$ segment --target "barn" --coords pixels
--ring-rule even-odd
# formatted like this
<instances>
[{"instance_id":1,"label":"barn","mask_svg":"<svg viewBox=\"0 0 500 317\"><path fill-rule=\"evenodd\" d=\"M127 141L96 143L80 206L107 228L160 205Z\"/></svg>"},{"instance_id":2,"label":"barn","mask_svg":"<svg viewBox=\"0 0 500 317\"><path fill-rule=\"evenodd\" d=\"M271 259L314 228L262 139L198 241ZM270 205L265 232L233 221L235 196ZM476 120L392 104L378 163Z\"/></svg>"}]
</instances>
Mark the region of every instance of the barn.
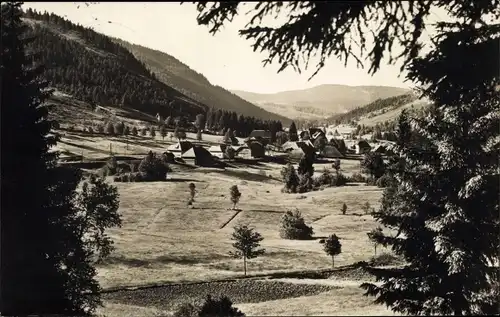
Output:
<instances>
[{"instance_id":1,"label":"barn","mask_svg":"<svg viewBox=\"0 0 500 317\"><path fill-rule=\"evenodd\" d=\"M194 146L187 151L182 154L182 158L186 163L206 167L212 167L216 166L216 162L209 151L201 146Z\"/></svg>"}]
</instances>

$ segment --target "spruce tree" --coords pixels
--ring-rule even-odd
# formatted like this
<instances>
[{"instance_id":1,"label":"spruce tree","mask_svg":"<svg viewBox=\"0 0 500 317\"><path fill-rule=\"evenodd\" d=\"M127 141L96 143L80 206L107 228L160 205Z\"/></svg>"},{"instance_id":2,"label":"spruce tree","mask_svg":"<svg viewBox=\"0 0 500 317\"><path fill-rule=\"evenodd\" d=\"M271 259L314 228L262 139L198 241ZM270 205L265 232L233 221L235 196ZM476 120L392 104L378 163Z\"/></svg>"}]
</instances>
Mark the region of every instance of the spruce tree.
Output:
<instances>
[{"instance_id":1,"label":"spruce tree","mask_svg":"<svg viewBox=\"0 0 500 317\"><path fill-rule=\"evenodd\" d=\"M288 134L289 132L289 140L293 142L294 141L298 141L298 136L297 129L295 123L296 122L292 122L289 129Z\"/></svg>"},{"instance_id":2,"label":"spruce tree","mask_svg":"<svg viewBox=\"0 0 500 317\"><path fill-rule=\"evenodd\" d=\"M362 284L368 294L377 296L376 302L388 304L396 312L424 315L441 314L465 315L498 313L499 298L495 296L493 272L499 261L500 230L498 209L499 175L498 171L500 114L498 43L500 28L488 26L450 25L442 23L439 27L439 35L436 39L436 49L424 57L416 59L409 67L409 78L427 88L422 93L433 102L429 116L411 119L413 132L426 140L419 146L413 143L398 142L394 151L401 159L400 168L391 170L397 184L384 192L381 209L373 216L385 226L399 230L395 237L382 235L378 241L385 246L390 246L395 253L404 257L408 265L401 269L371 269L378 281L382 281L382 285Z\"/></svg>"},{"instance_id":3,"label":"spruce tree","mask_svg":"<svg viewBox=\"0 0 500 317\"><path fill-rule=\"evenodd\" d=\"M81 191L77 191L83 175L80 171L57 165L57 152L48 152L57 141L57 137L49 134L52 124L47 118L49 108L46 103L51 91L46 90L47 84L39 79L44 69L36 64L38 55L25 53L26 46L33 42L33 38L27 37L21 17L21 3L3 3L1 7L1 102L2 106L1 127L2 142L1 179L1 220L0 241L1 245L0 312L4 316L27 315L46 315L83 316L92 314L100 303L99 286L95 278L96 272L93 266L93 259L99 260L111 251L111 242L104 234L104 228L120 224L116 189L95 178L91 178L84 183ZM90 291L96 296L85 296Z\"/></svg>"}]
</instances>

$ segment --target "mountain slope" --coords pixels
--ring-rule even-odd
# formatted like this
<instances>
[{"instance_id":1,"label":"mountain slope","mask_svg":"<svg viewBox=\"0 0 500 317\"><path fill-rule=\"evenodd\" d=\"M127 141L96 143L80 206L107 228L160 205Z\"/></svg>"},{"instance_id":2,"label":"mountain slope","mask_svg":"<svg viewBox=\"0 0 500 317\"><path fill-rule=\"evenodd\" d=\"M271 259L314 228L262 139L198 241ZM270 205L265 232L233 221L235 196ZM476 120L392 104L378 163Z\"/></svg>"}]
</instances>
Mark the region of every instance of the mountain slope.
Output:
<instances>
[{"instance_id":1,"label":"mountain slope","mask_svg":"<svg viewBox=\"0 0 500 317\"><path fill-rule=\"evenodd\" d=\"M30 26L28 35L34 36L30 49L40 53L42 62L46 69L43 76L50 82L52 87L69 94L80 100L99 106L106 106L130 108L154 115L158 112L164 115L182 115L194 118L197 114L206 112L207 106L198 102L157 80L152 73L127 50L103 35L52 14L39 14L28 9L23 20Z\"/></svg>"},{"instance_id":2,"label":"mountain slope","mask_svg":"<svg viewBox=\"0 0 500 317\"><path fill-rule=\"evenodd\" d=\"M344 113L353 109L367 104L376 100L404 94L409 92L409 89L395 87L377 86L358 86L336 85L329 84L327 85L321 85L308 89L287 91L270 94L262 94L243 91L232 91L236 94L244 99L254 103L269 111L281 113L286 116L296 118L309 118L316 119L320 117L325 118L340 113Z\"/></svg>"},{"instance_id":3,"label":"mountain slope","mask_svg":"<svg viewBox=\"0 0 500 317\"><path fill-rule=\"evenodd\" d=\"M180 91L191 98L199 102L213 107L236 112L248 116L264 119L279 120L285 123L290 123L289 118L284 117L276 113L269 112L263 109L219 86L213 85L202 75L193 70L175 58L163 52L151 49L138 45L129 43L119 39L112 39L128 49L134 56L145 64L155 75L162 82Z\"/></svg>"}]
</instances>

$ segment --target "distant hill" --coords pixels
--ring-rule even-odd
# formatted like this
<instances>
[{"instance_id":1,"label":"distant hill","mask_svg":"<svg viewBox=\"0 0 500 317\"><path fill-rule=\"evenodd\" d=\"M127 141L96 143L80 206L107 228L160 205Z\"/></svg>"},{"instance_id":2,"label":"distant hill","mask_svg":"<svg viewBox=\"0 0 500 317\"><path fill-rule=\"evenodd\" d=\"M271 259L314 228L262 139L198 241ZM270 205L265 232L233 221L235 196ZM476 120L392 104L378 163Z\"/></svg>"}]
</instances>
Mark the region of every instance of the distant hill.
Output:
<instances>
[{"instance_id":1,"label":"distant hill","mask_svg":"<svg viewBox=\"0 0 500 317\"><path fill-rule=\"evenodd\" d=\"M396 87L378 86L353 86L326 84L307 89L287 91L269 94L263 94L236 90L232 92L244 99L256 104L271 112L279 113L290 118L315 119L329 117L336 114L344 113L377 100L409 93L409 89Z\"/></svg>"},{"instance_id":2,"label":"distant hill","mask_svg":"<svg viewBox=\"0 0 500 317\"><path fill-rule=\"evenodd\" d=\"M194 100L209 106L235 112L248 116L264 119L279 120L285 123L290 123L290 119L278 114L280 112L269 112L260 107L217 85L213 85L201 74L195 71L174 57L166 53L138 45L129 43L120 39L112 39L116 42L127 48L138 59L145 64L148 69L153 72L160 81L176 89Z\"/></svg>"},{"instance_id":3,"label":"distant hill","mask_svg":"<svg viewBox=\"0 0 500 317\"><path fill-rule=\"evenodd\" d=\"M412 93L408 93L401 95L382 99L378 99L368 104L345 113L335 115L320 122L323 123L330 124L347 123L356 125L360 125L368 127L388 123L395 121L403 110L421 111L431 103L425 99L419 99L417 95Z\"/></svg>"}]
</instances>

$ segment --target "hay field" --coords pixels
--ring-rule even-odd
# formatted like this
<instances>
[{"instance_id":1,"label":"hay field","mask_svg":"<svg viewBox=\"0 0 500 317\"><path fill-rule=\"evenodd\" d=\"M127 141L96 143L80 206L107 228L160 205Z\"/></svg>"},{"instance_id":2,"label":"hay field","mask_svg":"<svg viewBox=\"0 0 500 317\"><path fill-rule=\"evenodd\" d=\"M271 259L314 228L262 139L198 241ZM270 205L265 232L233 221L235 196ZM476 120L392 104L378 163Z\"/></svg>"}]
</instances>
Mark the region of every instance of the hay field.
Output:
<instances>
[{"instance_id":1,"label":"hay field","mask_svg":"<svg viewBox=\"0 0 500 317\"><path fill-rule=\"evenodd\" d=\"M340 237L344 252L337 257L336 264L340 266L368 259L374 250L367 239L366 233L377 225L370 215L362 215L361 206L367 201L375 207L381 195L380 188L368 186L348 186L301 194L281 194L281 183L264 175L253 172L228 168L224 171L207 169L178 172L172 175L172 180L165 182L143 183L115 183L120 192L120 210L123 220L122 228L109 230L115 242L116 250L108 260L108 264L99 267L99 279L103 287L145 284L166 281L189 281L239 275L242 269L242 261L232 259L228 256L231 246L230 235L235 224L247 224L256 228L264 237L263 245L268 253L262 257L249 261L248 271L270 272L280 270L328 268L331 264L330 258L326 256L317 240L301 241L284 240L279 237L278 229L279 219L284 211L296 208L300 209L308 224L313 226L315 236L319 238L335 233ZM229 189L230 185L237 185L243 194L236 211L230 210ZM199 193L195 199L194 209L187 208L188 182L194 182ZM272 174L279 173L281 165L265 164ZM341 215L340 209L344 201L348 207L347 215Z\"/></svg>"}]
</instances>

